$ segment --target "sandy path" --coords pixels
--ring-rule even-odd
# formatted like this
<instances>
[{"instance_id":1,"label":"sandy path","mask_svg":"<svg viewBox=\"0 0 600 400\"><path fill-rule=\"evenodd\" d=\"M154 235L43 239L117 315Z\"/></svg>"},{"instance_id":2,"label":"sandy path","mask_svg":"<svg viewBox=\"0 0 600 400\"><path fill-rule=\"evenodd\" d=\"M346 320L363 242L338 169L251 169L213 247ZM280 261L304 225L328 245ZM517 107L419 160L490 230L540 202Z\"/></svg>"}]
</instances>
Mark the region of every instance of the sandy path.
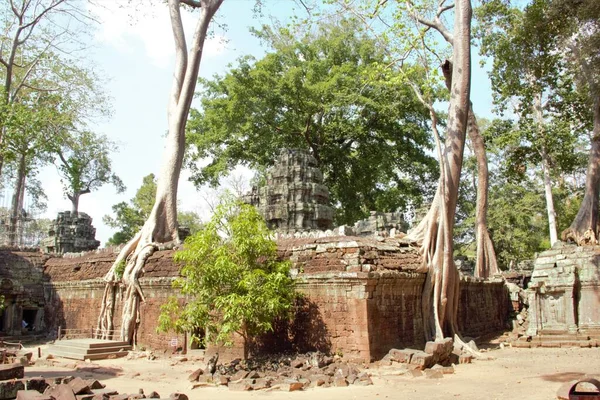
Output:
<instances>
[{"instance_id":1,"label":"sandy path","mask_svg":"<svg viewBox=\"0 0 600 400\"><path fill-rule=\"evenodd\" d=\"M98 370L92 371L84 369L75 370L75 363L65 360L59 360L63 367L35 365L26 368L26 376L52 376L71 375L97 379L121 393L137 393L141 387L147 394L155 390L165 399L172 392L179 391L187 394L191 400L212 398L225 399L269 398L274 400L283 399L312 399L345 400L370 398L437 399L504 399L508 398L539 399L553 399L562 383L588 374L600 376L600 348L586 349L575 348L571 349L521 349L505 348L489 352L496 359L487 361L476 361L472 364L456 366L455 375L446 375L441 379L411 378L403 376L387 375L387 370L372 367L374 385L366 387L352 386L345 388L331 388L311 389L301 392L284 393L279 391L265 392L236 392L223 388L202 388L191 390L186 376L200 365L195 361L177 362L166 357L150 361L146 359L129 360L123 359L95 361L94 365L100 365L108 374L100 374ZM87 364L79 363L80 367Z\"/></svg>"}]
</instances>

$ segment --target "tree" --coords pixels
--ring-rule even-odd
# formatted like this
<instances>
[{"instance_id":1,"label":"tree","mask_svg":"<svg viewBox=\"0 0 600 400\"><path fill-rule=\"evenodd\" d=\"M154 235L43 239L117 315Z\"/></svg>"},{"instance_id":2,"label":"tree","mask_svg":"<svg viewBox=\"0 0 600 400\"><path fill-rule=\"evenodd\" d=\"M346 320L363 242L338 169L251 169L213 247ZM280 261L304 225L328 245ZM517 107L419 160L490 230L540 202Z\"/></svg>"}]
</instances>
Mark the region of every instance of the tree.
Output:
<instances>
[{"instance_id":1,"label":"tree","mask_svg":"<svg viewBox=\"0 0 600 400\"><path fill-rule=\"evenodd\" d=\"M122 281L125 287L120 338L132 344L135 333L140 301L144 300L143 294L138 282L138 277L146 260L156 250L156 243L179 242L177 219L177 187L183 159L185 144L185 127L198 76L203 47L209 24L223 0L169 0L168 5L175 44L175 74L168 107L168 131L161 170L158 177L156 198L151 213L141 229L122 249L104 279L107 283L97 326L103 337L110 337L113 325L112 318L116 284ZM194 32L189 51L181 18L181 5L186 5L200 14ZM122 263L127 263L122 278L115 273L121 267Z\"/></svg>"},{"instance_id":2,"label":"tree","mask_svg":"<svg viewBox=\"0 0 600 400\"><path fill-rule=\"evenodd\" d=\"M16 163L16 174L9 226L9 245L15 245L17 224L20 214L22 213L26 183L26 178L34 175L40 166L50 161L50 151L55 142L62 142L64 132L60 127L69 122L64 114L56 112L56 108L65 107L60 95L41 92L27 92L26 101L11 104L10 118L5 119L5 133L4 138L5 154L10 155L10 159Z\"/></svg>"},{"instance_id":3,"label":"tree","mask_svg":"<svg viewBox=\"0 0 600 400\"><path fill-rule=\"evenodd\" d=\"M4 151L7 120L10 116L12 105L23 101L22 97L25 91L43 93L53 92L68 89L83 102L89 93L80 92L81 85L74 85L73 78L80 81L78 75L69 73L81 63L77 58L81 45L81 36L89 20L85 12L80 8L83 3L71 0L12 0L3 2L1 7L2 23L0 34L0 76L3 82L0 88L0 174L4 165L6 155Z\"/></svg>"},{"instance_id":4,"label":"tree","mask_svg":"<svg viewBox=\"0 0 600 400\"><path fill-rule=\"evenodd\" d=\"M123 201L112 206L115 217L107 215L103 216L103 222L113 228L120 229L108 240L107 245L119 245L128 242L143 225L145 221L149 216L154 204L157 188L156 179L154 174L149 174L143 178L142 185L138 189L134 197L130 200L130 205ZM191 234L197 233L201 226L200 218L197 213L190 211L182 211L178 213L178 220L181 226L185 226L189 229Z\"/></svg>"},{"instance_id":5,"label":"tree","mask_svg":"<svg viewBox=\"0 0 600 400\"><path fill-rule=\"evenodd\" d=\"M163 307L158 327L163 331L174 330L181 332L205 332L205 338L214 343L230 343L234 332L244 339L245 359L251 339L258 335L273 330L273 320L290 312L295 294L293 281L289 274L290 261L278 261L277 246L263 218L253 206L241 203L228 197L218 205L210 221L197 233L186 240L184 248L175 254L174 260L182 264L181 276L173 283L189 301L183 306L173 299Z\"/></svg>"},{"instance_id":6,"label":"tree","mask_svg":"<svg viewBox=\"0 0 600 400\"><path fill-rule=\"evenodd\" d=\"M440 178L435 198L426 216L416 229L409 236L421 242L424 269L427 273L422 299L422 306L426 339L442 340L445 334L455 335L455 340L459 340L457 322L459 287L459 274L453 259L453 231L458 192L470 105L470 76L471 64L470 49L472 8L469 0L459 0L452 6L447 6L441 1L434 20L429 20L416 16L420 23L437 30L453 47L452 63L444 63L445 69L451 70L450 100L445 142L443 148L438 140L438 150L440 154ZM445 10L454 8L454 21L453 32L448 31L439 17Z\"/></svg>"},{"instance_id":7,"label":"tree","mask_svg":"<svg viewBox=\"0 0 600 400\"><path fill-rule=\"evenodd\" d=\"M396 84L409 66L396 65L380 43L362 30L357 22L330 18L312 26L263 28L253 33L273 50L260 59L242 57L236 66L225 74L209 80L199 80L203 90L199 110L192 110L188 130L188 163L194 172L193 179L197 185L208 183L215 185L238 164L265 171L281 148L305 149L317 159L336 211L336 224L349 224L366 217L371 210L394 211L412 204L418 206L437 176L434 160L427 152L432 148L428 131L428 110L422 106L407 84ZM207 158L212 160L202 168L196 168L197 160Z\"/></svg>"},{"instance_id":8,"label":"tree","mask_svg":"<svg viewBox=\"0 0 600 400\"><path fill-rule=\"evenodd\" d=\"M592 108L593 120L593 127L590 140L590 148L585 187L585 193L578 212L569 228L562 232L562 240L570 240L580 245L585 244L597 244L600 236L600 219L598 215L600 188L600 72L600 6L597 1L591 0L572 1L562 0L553 0L550 2L552 15L556 21L561 21L559 35L562 44L565 49L564 53L576 72L576 82L582 91L587 92L588 96L588 105Z\"/></svg>"},{"instance_id":9,"label":"tree","mask_svg":"<svg viewBox=\"0 0 600 400\"><path fill-rule=\"evenodd\" d=\"M568 171L574 167L576 139L572 132L572 126L580 125L575 121L566 121L564 113L556 113L556 104L565 101L562 97L561 87L569 86L571 77L561 54L558 34L560 22L548 13L549 0L535 0L522 9L508 6L500 0L493 0L484 4L478 11L482 54L493 56L493 69L490 75L494 92L494 99L500 110L504 110L510 99L517 99L517 105L513 108L519 117L520 135L515 140L512 154L516 166L523 165L526 159L530 165L541 165L547 209L551 245L558 240L555 204L552 192L554 176L561 171Z\"/></svg>"},{"instance_id":10,"label":"tree","mask_svg":"<svg viewBox=\"0 0 600 400\"><path fill-rule=\"evenodd\" d=\"M123 192L125 188L120 178L112 172L111 163L109 156L112 151L116 150L116 145L104 136L97 136L90 131L77 132L66 140L64 144L56 150L60 163L58 167L65 194L72 204L72 213L77 215L80 196L89 193L110 182L114 185L119 193Z\"/></svg>"}]
</instances>

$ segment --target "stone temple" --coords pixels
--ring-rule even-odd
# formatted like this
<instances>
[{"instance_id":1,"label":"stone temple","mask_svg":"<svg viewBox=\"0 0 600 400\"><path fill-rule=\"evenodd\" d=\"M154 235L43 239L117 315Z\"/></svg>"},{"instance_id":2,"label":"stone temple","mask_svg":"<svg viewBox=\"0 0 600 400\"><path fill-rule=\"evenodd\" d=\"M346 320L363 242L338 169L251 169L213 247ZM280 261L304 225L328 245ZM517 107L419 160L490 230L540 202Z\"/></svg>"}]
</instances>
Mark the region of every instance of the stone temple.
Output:
<instances>
[{"instance_id":1,"label":"stone temple","mask_svg":"<svg viewBox=\"0 0 600 400\"><path fill-rule=\"evenodd\" d=\"M42 247L45 252L50 253L69 253L93 250L97 249L101 243L95 237L96 230L92 224L92 219L88 214L81 212L74 214L68 211L58 213L57 217L53 222L49 231L49 237L42 242Z\"/></svg>"},{"instance_id":2,"label":"stone temple","mask_svg":"<svg viewBox=\"0 0 600 400\"><path fill-rule=\"evenodd\" d=\"M253 187L252 192L245 197L246 202L257 207L266 220L269 227L283 233L301 232L317 230L327 230L332 228L334 212L328 204L329 198L329 190L323 183L323 176L314 157L304 151L287 149L281 151L273 167L267 171L267 184L261 188Z\"/></svg>"}]
</instances>

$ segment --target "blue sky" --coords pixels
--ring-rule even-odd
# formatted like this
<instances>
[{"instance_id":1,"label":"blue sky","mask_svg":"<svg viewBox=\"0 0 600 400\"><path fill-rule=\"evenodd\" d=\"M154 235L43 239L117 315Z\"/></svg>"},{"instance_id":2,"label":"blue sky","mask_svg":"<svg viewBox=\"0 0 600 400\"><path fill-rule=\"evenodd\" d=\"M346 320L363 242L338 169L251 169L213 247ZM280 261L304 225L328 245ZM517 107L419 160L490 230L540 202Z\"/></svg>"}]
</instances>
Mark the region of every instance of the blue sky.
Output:
<instances>
[{"instance_id":1,"label":"blue sky","mask_svg":"<svg viewBox=\"0 0 600 400\"><path fill-rule=\"evenodd\" d=\"M167 129L166 108L172 78L173 50L170 24L166 7L157 4L150 13L137 14L127 7L127 0L100 0L93 8L100 22L94 37L94 47L91 51L92 62L105 78L104 88L112 100L113 116L91 128L98 133L103 133L120 145L120 151L112 156L114 170L128 187L126 192L118 195L112 186L106 185L96 192L82 196L80 202L80 210L90 215L97 230L96 238L103 243L113 234L113 230L102 223L102 216L111 213L111 206L121 201L129 201L142 183L142 178L150 173L158 173L164 145L164 135ZM245 54L262 55L265 51L257 40L248 33L248 27L269 23L271 14L284 21L298 8L292 0L264 0L263 17L253 14L254 0L225 0L217 16L219 22L228 25L226 30L215 28L214 34L206 44L200 71L200 76L207 77L224 72L228 64ZM70 202L62 195L62 187L54 166L50 166L43 171L41 177L48 199L48 208L43 217L55 218L57 212L70 209ZM475 111L478 115L490 116L491 100L488 78L475 59L473 65L472 99ZM204 199L210 191L198 191L187 181L188 173L183 171L179 186L178 198L181 210L195 211L207 218L208 208ZM183 19L188 31L193 29L194 17L187 14ZM238 174L250 175L247 171L239 170Z\"/></svg>"}]
</instances>

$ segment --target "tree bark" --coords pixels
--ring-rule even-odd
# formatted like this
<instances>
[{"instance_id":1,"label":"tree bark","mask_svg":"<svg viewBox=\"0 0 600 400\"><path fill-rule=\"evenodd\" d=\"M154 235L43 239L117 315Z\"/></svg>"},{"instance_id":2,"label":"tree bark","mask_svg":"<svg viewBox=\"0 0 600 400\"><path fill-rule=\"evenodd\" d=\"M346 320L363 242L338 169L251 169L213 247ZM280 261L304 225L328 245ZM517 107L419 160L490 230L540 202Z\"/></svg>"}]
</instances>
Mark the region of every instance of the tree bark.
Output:
<instances>
[{"instance_id":1,"label":"tree bark","mask_svg":"<svg viewBox=\"0 0 600 400\"><path fill-rule=\"evenodd\" d=\"M17 226L19 218L19 213L23 205L23 201L26 169L25 154L21 154L19 161L19 166L18 166L16 182L11 207L11 212L9 228L9 245L14 247L17 243Z\"/></svg>"},{"instance_id":2,"label":"tree bark","mask_svg":"<svg viewBox=\"0 0 600 400\"><path fill-rule=\"evenodd\" d=\"M550 158L544 145L543 144L539 152L542 160L542 166L544 190L547 210L549 229L550 242L553 246L558 240L556 214L553 200L552 189L552 181L550 175L550 167L551 163ZM542 97L541 93L536 93L534 99L533 110L538 132L540 139L544 137L544 121L542 109Z\"/></svg>"},{"instance_id":3,"label":"tree bark","mask_svg":"<svg viewBox=\"0 0 600 400\"><path fill-rule=\"evenodd\" d=\"M470 0L457 0L455 6L452 76L446 140L440 163L441 175L436 198L426 217L426 231L422 245L423 261L428 270L423 293L422 308L426 340L443 339L445 334L458 335L457 319L459 290L459 274L453 259L453 230L461 171L470 102L470 74L471 66L470 47L471 5Z\"/></svg>"},{"instance_id":4,"label":"tree bark","mask_svg":"<svg viewBox=\"0 0 600 400\"><path fill-rule=\"evenodd\" d=\"M78 212L78 208L80 195L79 193L75 193L71 195L67 195L68 198L71 202L72 203L71 212L72 215L77 216Z\"/></svg>"},{"instance_id":5,"label":"tree bark","mask_svg":"<svg viewBox=\"0 0 600 400\"><path fill-rule=\"evenodd\" d=\"M598 222L599 224L598 212L600 189L600 97L596 97L594 104L594 123L587 172L586 177L585 192L579 211L569 228L562 232L561 236L563 240L575 242L578 245L593 245L598 244L599 231Z\"/></svg>"},{"instance_id":6,"label":"tree bark","mask_svg":"<svg viewBox=\"0 0 600 400\"><path fill-rule=\"evenodd\" d=\"M175 43L176 54L174 78L168 108L168 118L169 126L166 146L163 156L161 171L158 176L156 198L152 211L139 233L124 246L110 270L104 278L108 285L115 285L120 281L115 272L121 262L126 262L125 270L121 280L125 287L121 329L121 340L134 344L135 331L139 322L139 302L145 300L138 279L146 260L156 250L156 243L179 242L177 222L177 187L183 159L185 140L185 127L197 80L202 51L209 24L223 0L186 0L185 4L201 9L189 52L188 51L180 11L182 0L169 0L168 4ZM106 318L111 312L107 307L99 316L99 326L107 326Z\"/></svg>"},{"instance_id":7,"label":"tree bark","mask_svg":"<svg viewBox=\"0 0 600 400\"><path fill-rule=\"evenodd\" d=\"M499 271L495 251L489 233L487 226L488 196L489 182L488 183L489 173L485 145L473 109L472 104L470 102L467 132L470 140L473 145L473 149L476 156L478 177L477 180L477 188L476 221L475 229L476 237L476 265L474 273L475 277L488 278L500 272ZM451 90L452 74L451 63L446 62L442 68L447 88Z\"/></svg>"}]
</instances>

